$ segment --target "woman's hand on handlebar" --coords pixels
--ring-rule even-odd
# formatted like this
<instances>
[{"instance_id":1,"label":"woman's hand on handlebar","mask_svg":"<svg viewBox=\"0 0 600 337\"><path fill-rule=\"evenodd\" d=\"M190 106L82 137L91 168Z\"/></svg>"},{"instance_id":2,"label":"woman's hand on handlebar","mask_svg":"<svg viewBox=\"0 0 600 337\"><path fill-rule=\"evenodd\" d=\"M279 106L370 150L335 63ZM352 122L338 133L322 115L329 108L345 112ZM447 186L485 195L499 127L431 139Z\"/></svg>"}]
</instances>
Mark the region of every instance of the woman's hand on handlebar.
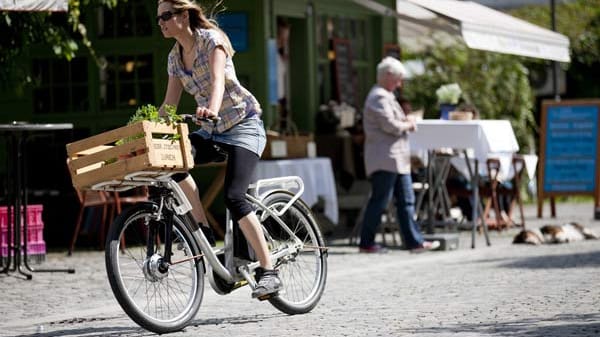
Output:
<instances>
[{"instance_id":1,"label":"woman's hand on handlebar","mask_svg":"<svg viewBox=\"0 0 600 337\"><path fill-rule=\"evenodd\" d=\"M200 124L203 122L212 121L213 123L217 123L220 119L220 118L217 113L214 112L208 108L204 107L197 107L195 116L196 120L195 119L196 124Z\"/></svg>"},{"instance_id":2,"label":"woman's hand on handlebar","mask_svg":"<svg viewBox=\"0 0 600 337\"><path fill-rule=\"evenodd\" d=\"M213 111L206 107L197 107L196 110L196 117L200 119L204 118L212 120L216 117L217 117L217 113L213 112Z\"/></svg>"},{"instance_id":3,"label":"woman's hand on handlebar","mask_svg":"<svg viewBox=\"0 0 600 337\"><path fill-rule=\"evenodd\" d=\"M191 114L180 114L184 121L190 121L195 123L199 125L206 122L211 122L216 123L222 119L217 115L213 115L209 117L207 116L201 116L198 114L193 115Z\"/></svg>"}]
</instances>

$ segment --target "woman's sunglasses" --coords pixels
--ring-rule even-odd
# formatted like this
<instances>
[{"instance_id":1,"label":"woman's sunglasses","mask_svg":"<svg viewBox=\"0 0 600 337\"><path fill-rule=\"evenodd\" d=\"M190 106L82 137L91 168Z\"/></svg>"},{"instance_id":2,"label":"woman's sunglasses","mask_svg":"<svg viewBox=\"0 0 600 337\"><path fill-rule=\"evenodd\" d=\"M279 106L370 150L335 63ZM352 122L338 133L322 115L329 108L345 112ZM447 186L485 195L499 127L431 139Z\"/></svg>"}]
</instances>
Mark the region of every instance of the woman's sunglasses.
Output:
<instances>
[{"instance_id":1,"label":"woman's sunglasses","mask_svg":"<svg viewBox=\"0 0 600 337\"><path fill-rule=\"evenodd\" d=\"M170 12L172 11L166 11L162 13L163 14L157 16L156 19L158 25L161 19L163 22L169 21L173 16L174 15L180 13L180 11Z\"/></svg>"}]
</instances>

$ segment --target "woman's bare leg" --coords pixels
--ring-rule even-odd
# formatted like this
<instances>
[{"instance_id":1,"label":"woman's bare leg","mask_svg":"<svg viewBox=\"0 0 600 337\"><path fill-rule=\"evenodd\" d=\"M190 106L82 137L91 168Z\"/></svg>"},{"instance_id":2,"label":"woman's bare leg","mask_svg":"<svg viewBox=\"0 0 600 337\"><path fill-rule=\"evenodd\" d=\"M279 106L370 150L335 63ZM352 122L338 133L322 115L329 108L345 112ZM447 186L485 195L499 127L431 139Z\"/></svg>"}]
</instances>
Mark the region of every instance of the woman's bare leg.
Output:
<instances>
[{"instance_id":1,"label":"woman's bare leg","mask_svg":"<svg viewBox=\"0 0 600 337\"><path fill-rule=\"evenodd\" d=\"M194 219L197 223L201 223L205 226L209 226L198 191L197 185L191 175L188 175L187 178L178 183L179 185L190 202L192 206L192 215Z\"/></svg>"},{"instance_id":2,"label":"woman's bare leg","mask_svg":"<svg viewBox=\"0 0 600 337\"><path fill-rule=\"evenodd\" d=\"M266 242L260 223L254 212L253 211L239 220L238 222L243 233L246 239L254 250L262 267L269 270L273 268Z\"/></svg>"}]
</instances>

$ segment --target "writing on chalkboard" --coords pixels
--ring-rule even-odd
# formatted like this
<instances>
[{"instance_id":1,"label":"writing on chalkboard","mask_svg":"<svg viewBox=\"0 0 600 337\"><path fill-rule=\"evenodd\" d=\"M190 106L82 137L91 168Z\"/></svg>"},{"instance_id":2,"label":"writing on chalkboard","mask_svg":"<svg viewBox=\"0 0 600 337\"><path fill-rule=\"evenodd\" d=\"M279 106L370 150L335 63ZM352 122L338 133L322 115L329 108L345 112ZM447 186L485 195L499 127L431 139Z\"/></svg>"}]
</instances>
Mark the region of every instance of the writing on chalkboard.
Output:
<instances>
[{"instance_id":1,"label":"writing on chalkboard","mask_svg":"<svg viewBox=\"0 0 600 337\"><path fill-rule=\"evenodd\" d=\"M580 106L556 106L548 107L546 115L546 133L543 188L545 192L571 192L594 193L596 182L598 122L598 106L590 105L582 105Z\"/></svg>"},{"instance_id":2,"label":"writing on chalkboard","mask_svg":"<svg viewBox=\"0 0 600 337\"><path fill-rule=\"evenodd\" d=\"M342 39L334 39L333 44L335 55L335 76L337 95L340 102L344 102L358 108L356 84L352 63L352 54L350 41Z\"/></svg>"},{"instance_id":3,"label":"writing on chalkboard","mask_svg":"<svg viewBox=\"0 0 600 337\"><path fill-rule=\"evenodd\" d=\"M550 198L551 215L556 217L555 196L581 195L593 195L595 200L596 218L600 219L600 170L599 159L600 141L598 124L600 120L600 100L591 100L564 100L559 102L547 100L542 103L540 134L540 156L538 172L538 191L537 195L538 209L537 216L542 217L544 198Z\"/></svg>"}]
</instances>

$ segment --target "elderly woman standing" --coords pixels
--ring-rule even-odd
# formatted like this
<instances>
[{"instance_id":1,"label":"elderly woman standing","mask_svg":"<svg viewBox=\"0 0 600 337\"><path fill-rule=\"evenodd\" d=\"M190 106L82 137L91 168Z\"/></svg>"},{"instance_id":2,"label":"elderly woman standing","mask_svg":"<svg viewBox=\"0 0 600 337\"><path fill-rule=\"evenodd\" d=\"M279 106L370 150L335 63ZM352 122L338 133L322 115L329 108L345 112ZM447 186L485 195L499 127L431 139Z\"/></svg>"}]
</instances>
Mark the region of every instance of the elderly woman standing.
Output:
<instances>
[{"instance_id":1,"label":"elderly woman standing","mask_svg":"<svg viewBox=\"0 0 600 337\"><path fill-rule=\"evenodd\" d=\"M416 130L416 122L404 113L394 94L394 90L401 87L406 70L402 63L393 57L386 57L377 65L377 84L373 86L366 99L363 114L363 120L365 136L365 143L364 147L366 173L370 178L372 189L364 216L359 251L366 253L383 253L386 249L374 243L376 231L381 222L381 216L393 196L395 200L400 231L407 248L414 252L434 249L440 246L438 241L424 241L414 218L414 211L415 198L412 186L408 133Z\"/></svg>"},{"instance_id":2,"label":"elderly woman standing","mask_svg":"<svg viewBox=\"0 0 600 337\"><path fill-rule=\"evenodd\" d=\"M252 176L266 142L264 127L261 118L261 108L255 97L241 85L236 76L232 59L234 52L227 35L211 21L206 18L201 7L191 0L158 0L157 22L165 38L174 38L176 41L168 57L168 83L161 113L166 105L178 105L183 90L194 96L197 104L196 116L207 118L221 117L216 123L202 123L200 128L189 136L196 153L195 163L208 161L202 156L212 150L215 145L226 151L228 157L224 187L225 203L233 218L256 253L262 268L257 269L258 285L251 295L262 299L275 294L283 287L277 272L273 267L260 224L251 206L245 199L245 193L251 181ZM202 209L200 198L193 178L187 173L177 179L193 206L192 214L206 232L208 223Z\"/></svg>"}]
</instances>

